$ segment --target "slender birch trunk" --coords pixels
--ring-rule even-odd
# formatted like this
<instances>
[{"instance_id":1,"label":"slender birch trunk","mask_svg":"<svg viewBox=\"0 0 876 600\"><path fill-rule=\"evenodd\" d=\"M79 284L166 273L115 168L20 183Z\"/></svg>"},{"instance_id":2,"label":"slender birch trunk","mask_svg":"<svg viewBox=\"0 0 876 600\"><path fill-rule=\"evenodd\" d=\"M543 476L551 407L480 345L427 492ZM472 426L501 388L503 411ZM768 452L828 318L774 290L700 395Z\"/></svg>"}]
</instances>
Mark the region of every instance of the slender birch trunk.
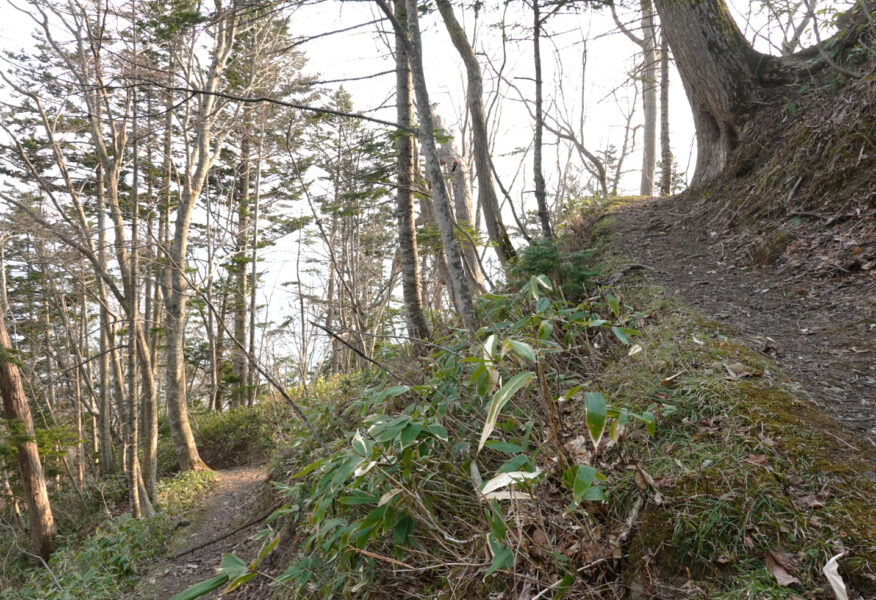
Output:
<instances>
[{"instance_id":1,"label":"slender birch trunk","mask_svg":"<svg viewBox=\"0 0 876 600\"><path fill-rule=\"evenodd\" d=\"M408 42L409 58L418 108L419 138L426 166L426 174L432 189L432 202L442 239L454 301L464 327L473 330L476 326L472 292L463 264L455 233L449 199L438 159L438 155L433 132L433 123L422 57L422 48L416 0L407 0Z\"/></svg>"}]
</instances>

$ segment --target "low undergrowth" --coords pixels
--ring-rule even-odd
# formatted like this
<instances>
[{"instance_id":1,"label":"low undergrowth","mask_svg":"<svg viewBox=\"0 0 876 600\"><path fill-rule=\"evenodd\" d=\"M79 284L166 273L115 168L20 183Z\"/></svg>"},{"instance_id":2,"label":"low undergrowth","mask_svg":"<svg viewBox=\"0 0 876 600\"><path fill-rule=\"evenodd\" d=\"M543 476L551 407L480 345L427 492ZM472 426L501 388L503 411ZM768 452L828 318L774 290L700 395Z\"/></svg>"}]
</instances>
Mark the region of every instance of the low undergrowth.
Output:
<instances>
[{"instance_id":1,"label":"low undergrowth","mask_svg":"<svg viewBox=\"0 0 876 600\"><path fill-rule=\"evenodd\" d=\"M193 410L190 415L194 437L202 460L212 469L222 469L263 463L272 454L278 441L283 439L285 425L291 417L289 406L273 400L266 400L251 407L241 407L219 411ZM159 448L158 453L159 473L163 476L178 472L178 464L171 439L169 426L165 423L159 428Z\"/></svg>"},{"instance_id":2,"label":"low undergrowth","mask_svg":"<svg viewBox=\"0 0 876 600\"><path fill-rule=\"evenodd\" d=\"M161 555L174 527L174 515L190 510L215 478L215 473L208 472L188 472L159 483L157 493L159 513L154 517L147 519L133 519L127 513L113 518L102 512L96 514L104 521L85 538L76 533L60 540L61 546L51 557L45 568L32 568L31 558L19 550L27 547L27 541L6 536L2 543L19 552L4 553L4 562L0 570L0 600L67 600L71 599L116 600L128 592L147 569L147 563ZM80 514L84 522L90 522L98 517Z\"/></svg>"},{"instance_id":3,"label":"low undergrowth","mask_svg":"<svg viewBox=\"0 0 876 600\"><path fill-rule=\"evenodd\" d=\"M653 597L658 598L830 598L821 569L830 557L840 554L840 572L856 595L873 595L876 521L869 503L876 494L873 462L833 421L796 395L767 357L735 342L733 332L697 315L642 280L609 289L569 287L532 274L517 292L482 296L477 307L484 327L469 338L459 335L434 341L435 351L418 366L387 349L382 359L389 368L319 383L300 400L323 442L317 442L303 425L292 425L272 464L275 487L288 500L259 535L266 541L260 556L250 563L226 554L218 575L200 588L236 588L260 576L281 598L384 597L557 598ZM611 244L610 220L604 222L598 243ZM604 271L624 270L608 259Z\"/></svg>"},{"instance_id":4,"label":"low undergrowth","mask_svg":"<svg viewBox=\"0 0 876 600\"><path fill-rule=\"evenodd\" d=\"M659 598L682 592L693 597L726 598L763 598L820 597L826 582L820 571L829 558L843 552L840 572L864 598L873 595L876 563L876 519L867 499L876 496L872 459L828 417L788 388L767 357L733 341L732 333L667 298L660 289L640 284L627 287L622 296L650 317L643 331L640 355L608 364L599 377L600 385L615 398L659 403L657 435L642 446L633 439L627 448L634 460L629 476L607 490L610 498L643 496L647 499L640 526L631 539L623 577L629 587ZM780 585L775 575L779 567L795 580L789 585Z\"/></svg>"}]
</instances>

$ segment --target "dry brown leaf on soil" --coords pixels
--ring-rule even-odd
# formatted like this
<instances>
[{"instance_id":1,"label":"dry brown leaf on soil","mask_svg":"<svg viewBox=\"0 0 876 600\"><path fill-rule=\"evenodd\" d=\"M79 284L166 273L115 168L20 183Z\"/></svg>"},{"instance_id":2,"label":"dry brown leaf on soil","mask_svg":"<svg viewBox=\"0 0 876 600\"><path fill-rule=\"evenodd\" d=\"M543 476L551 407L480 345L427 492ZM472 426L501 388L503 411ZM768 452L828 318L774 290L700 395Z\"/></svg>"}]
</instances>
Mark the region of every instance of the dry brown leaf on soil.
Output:
<instances>
[{"instance_id":1,"label":"dry brown leaf on soil","mask_svg":"<svg viewBox=\"0 0 876 600\"><path fill-rule=\"evenodd\" d=\"M767 461L767 456L763 454L750 454L745 460L745 462L758 465L765 465Z\"/></svg>"},{"instance_id":2,"label":"dry brown leaf on soil","mask_svg":"<svg viewBox=\"0 0 876 600\"><path fill-rule=\"evenodd\" d=\"M794 584L800 584L800 580L788 572L785 566L779 562L776 558L777 551L772 550L765 556L766 567L775 578L779 585L787 587Z\"/></svg>"},{"instance_id":3,"label":"dry brown leaf on soil","mask_svg":"<svg viewBox=\"0 0 876 600\"><path fill-rule=\"evenodd\" d=\"M591 460L591 442L586 436L578 436L563 445L577 464L589 465Z\"/></svg>"}]
</instances>

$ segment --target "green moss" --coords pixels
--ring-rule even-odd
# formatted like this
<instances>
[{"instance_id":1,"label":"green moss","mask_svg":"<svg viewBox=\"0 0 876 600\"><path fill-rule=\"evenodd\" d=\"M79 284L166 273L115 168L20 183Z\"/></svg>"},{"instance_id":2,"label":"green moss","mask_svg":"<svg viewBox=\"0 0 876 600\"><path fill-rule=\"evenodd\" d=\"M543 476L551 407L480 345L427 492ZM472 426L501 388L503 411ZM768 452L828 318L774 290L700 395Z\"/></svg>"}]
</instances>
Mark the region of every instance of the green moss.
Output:
<instances>
[{"instance_id":1,"label":"green moss","mask_svg":"<svg viewBox=\"0 0 876 600\"><path fill-rule=\"evenodd\" d=\"M656 437L632 436L624 442L624 459L639 465L659 483L656 490L645 491L650 499L630 540L623 580L632 587L645 575L667 581L688 571L705 595L729 599L746 597L785 598L787 594L765 570L764 554L776 548L795 554L804 591L815 591L823 580L820 570L828 558L841 549L847 552L840 571L853 588L866 596L875 592L872 578L876 560L876 515L871 507L876 490L874 461L827 415L777 379L763 374L779 372L770 359L733 340L733 331L689 309L646 282L626 286L615 295L645 315L641 339L642 353L609 362L594 383L619 405L640 408L656 403L659 423ZM610 490L611 504L626 505L643 492L631 482L617 482Z\"/></svg>"}]
</instances>

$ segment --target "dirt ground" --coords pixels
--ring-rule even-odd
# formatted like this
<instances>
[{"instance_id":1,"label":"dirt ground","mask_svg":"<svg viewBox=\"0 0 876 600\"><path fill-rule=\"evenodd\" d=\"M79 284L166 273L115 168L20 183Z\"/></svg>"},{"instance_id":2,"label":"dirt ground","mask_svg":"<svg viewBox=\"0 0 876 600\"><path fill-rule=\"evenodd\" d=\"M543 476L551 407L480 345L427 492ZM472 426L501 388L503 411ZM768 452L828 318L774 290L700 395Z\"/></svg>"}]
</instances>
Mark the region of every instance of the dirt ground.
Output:
<instances>
[{"instance_id":1,"label":"dirt ground","mask_svg":"<svg viewBox=\"0 0 876 600\"><path fill-rule=\"evenodd\" d=\"M753 348L774 357L792 385L798 385L808 398L839 421L862 442L864 448L876 446L876 270L842 273L828 277L801 267L792 260L779 260L773 265L755 266L750 258L734 251L732 241L721 233L705 231L686 221L670 200L653 199L633 202L618 209L616 231L631 261L652 270L649 274L658 284L707 315L728 326Z\"/></svg>"},{"instance_id":2,"label":"dirt ground","mask_svg":"<svg viewBox=\"0 0 876 600\"><path fill-rule=\"evenodd\" d=\"M247 466L218 471L219 480L207 497L193 513L185 518L190 524L181 526L173 546L172 558L156 566L145 583L149 591L138 597L165 600L200 581L215 576L223 553L232 553L247 561L259 550L260 542L248 539L265 524L261 522L253 523L214 543L208 543L234 530L265 513L269 507L263 506L265 497L263 490L267 476L262 467ZM202 598L220 598L221 588Z\"/></svg>"}]
</instances>

